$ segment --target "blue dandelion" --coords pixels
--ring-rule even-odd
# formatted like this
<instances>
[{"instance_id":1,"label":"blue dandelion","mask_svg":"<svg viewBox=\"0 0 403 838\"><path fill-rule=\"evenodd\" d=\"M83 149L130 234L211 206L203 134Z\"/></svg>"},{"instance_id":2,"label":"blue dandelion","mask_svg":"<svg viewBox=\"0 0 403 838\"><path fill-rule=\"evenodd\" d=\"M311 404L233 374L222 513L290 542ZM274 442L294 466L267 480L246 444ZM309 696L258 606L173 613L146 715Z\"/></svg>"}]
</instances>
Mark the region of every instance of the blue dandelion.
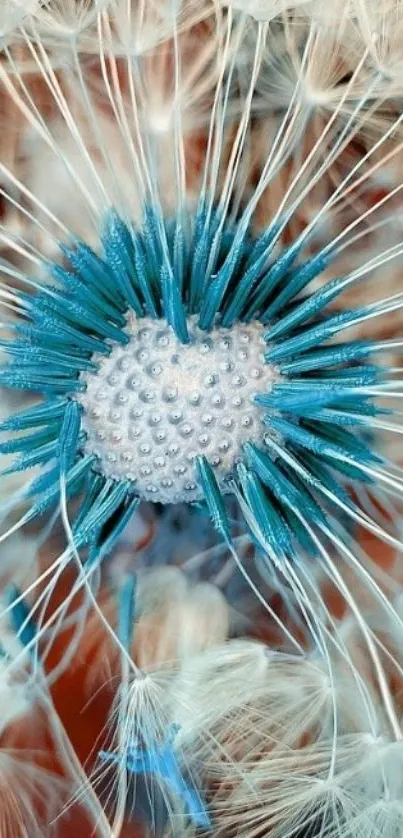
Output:
<instances>
[{"instance_id":1,"label":"blue dandelion","mask_svg":"<svg viewBox=\"0 0 403 838\"><path fill-rule=\"evenodd\" d=\"M256 542L277 562L295 560L302 550L313 549L312 531L326 524L327 508L335 505L354 512L356 507L348 486L375 481L383 460L373 449L367 428L373 418L384 412L373 399L386 373L371 360L376 350L388 347L370 340L339 341L341 332L379 311L376 305L341 311L333 308L348 283L343 276L306 295L305 288L323 271L333 254L330 247L298 262L300 241L274 256L275 229L254 238L244 225L231 225L202 205L196 214L167 219L148 206L140 230L111 212L104 225L99 255L79 239L61 247L64 263L47 266L56 282L52 287L33 280L34 294L18 293L24 320L13 325L13 337L1 343L10 360L0 373L2 386L43 394L42 402L3 421L1 430L24 432L0 445L2 452L19 455L2 475L41 465L41 472L27 489L31 505L22 522L38 517L60 502L62 490L67 498L81 498L71 525L76 550L87 549L86 561L99 563L107 556L140 503L205 504L216 528L230 545L231 526L226 503L227 495L234 495Z\"/></svg>"}]
</instances>

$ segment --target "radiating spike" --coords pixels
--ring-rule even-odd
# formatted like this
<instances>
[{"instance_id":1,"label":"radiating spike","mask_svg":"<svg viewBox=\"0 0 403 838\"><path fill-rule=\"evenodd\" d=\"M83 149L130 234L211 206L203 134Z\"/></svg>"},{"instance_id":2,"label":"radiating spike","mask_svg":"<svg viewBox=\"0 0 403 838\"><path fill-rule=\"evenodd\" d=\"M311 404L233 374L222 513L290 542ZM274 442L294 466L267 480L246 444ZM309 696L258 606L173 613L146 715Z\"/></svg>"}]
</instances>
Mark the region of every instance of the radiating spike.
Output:
<instances>
[{"instance_id":1,"label":"radiating spike","mask_svg":"<svg viewBox=\"0 0 403 838\"><path fill-rule=\"evenodd\" d=\"M186 313L179 290L172 272L165 264L161 269L161 285L162 289L164 313L167 321L174 330L179 340L183 343L189 343L190 339L188 330Z\"/></svg>"},{"instance_id":2,"label":"radiating spike","mask_svg":"<svg viewBox=\"0 0 403 838\"><path fill-rule=\"evenodd\" d=\"M124 581L119 593L118 602L118 637L121 643L128 653L132 647L135 613L136 578L135 574L131 574Z\"/></svg>"},{"instance_id":3,"label":"radiating spike","mask_svg":"<svg viewBox=\"0 0 403 838\"><path fill-rule=\"evenodd\" d=\"M53 396L65 393L81 392L85 391L86 387L85 383L81 381L68 378L64 379L50 378L45 375L38 375L34 376L11 370L0 371L0 385L7 388L12 389L29 391Z\"/></svg>"},{"instance_id":4,"label":"radiating spike","mask_svg":"<svg viewBox=\"0 0 403 838\"><path fill-rule=\"evenodd\" d=\"M132 495L127 502L126 506L120 514L118 520L110 533L97 549L96 558L95 556L91 557L91 561L95 559L98 563L108 556L113 549L120 536L124 531L126 527L132 519L134 514L140 503L140 499L137 497Z\"/></svg>"},{"instance_id":5,"label":"radiating spike","mask_svg":"<svg viewBox=\"0 0 403 838\"><path fill-rule=\"evenodd\" d=\"M30 610L22 596L21 592L17 586L12 583L6 591L6 605L10 607L10 618L14 632L23 646L31 648L35 642L37 634L37 629L31 614Z\"/></svg>"},{"instance_id":6,"label":"radiating spike","mask_svg":"<svg viewBox=\"0 0 403 838\"><path fill-rule=\"evenodd\" d=\"M15 414L3 420L0 424L0 431L8 431L6 430L17 431L27 429L53 422L60 421L64 414L68 399L55 399L47 402L38 404L23 411Z\"/></svg>"},{"instance_id":7,"label":"radiating spike","mask_svg":"<svg viewBox=\"0 0 403 838\"><path fill-rule=\"evenodd\" d=\"M84 546L91 537L93 531L100 531L107 521L111 519L119 507L124 501L130 490L130 483L122 481L113 486L104 502L98 505L90 511L82 522L80 527L75 533L75 537L79 546Z\"/></svg>"},{"instance_id":8,"label":"radiating spike","mask_svg":"<svg viewBox=\"0 0 403 838\"><path fill-rule=\"evenodd\" d=\"M125 318L117 306L102 296L101 290L101 286L89 286L83 283L80 278L58 265L51 264L49 267L53 276L70 294L73 298L77 298L96 314L111 320L116 325L120 327L125 326Z\"/></svg>"},{"instance_id":9,"label":"radiating spike","mask_svg":"<svg viewBox=\"0 0 403 838\"><path fill-rule=\"evenodd\" d=\"M98 365L87 358L78 356L71 355L66 351L57 351L51 348L41 347L14 340L15 341L0 341L0 345L7 353L11 357L20 358L22 363L24 362L28 364L33 363L43 365L47 367L53 365L68 369L72 372L86 371L97 371Z\"/></svg>"},{"instance_id":10,"label":"radiating spike","mask_svg":"<svg viewBox=\"0 0 403 838\"><path fill-rule=\"evenodd\" d=\"M293 553L290 537L287 526L266 496L262 486L260 482L254 473L247 470L243 463L237 464L237 474L241 484L242 490L249 507L264 538L272 547L279 557L284 553L291 554Z\"/></svg>"},{"instance_id":11,"label":"radiating spike","mask_svg":"<svg viewBox=\"0 0 403 838\"><path fill-rule=\"evenodd\" d=\"M139 288L144 299L145 307L145 312L152 317L158 317L160 314L160 305L155 296L153 288L153 284L150 277L150 266L143 249L140 237L133 234L133 255L136 283Z\"/></svg>"},{"instance_id":12,"label":"radiating spike","mask_svg":"<svg viewBox=\"0 0 403 838\"><path fill-rule=\"evenodd\" d=\"M268 324L272 319L278 315L291 300L296 299L298 294L316 277L326 269L331 261L331 255L322 252L310 258L290 274L284 287L275 297L263 313L261 319L263 323ZM284 322L282 318L280 322Z\"/></svg>"},{"instance_id":13,"label":"radiating spike","mask_svg":"<svg viewBox=\"0 0 403 838\"><path fill-rule=\"evenodd\" d=\"M106 218L102 239L105 261L113 273L119 289L123 296L139 315L141 312L141 307L140 302L136 294L132 283L134 262L133 255L133 244L131 232L127 224L112 210Z\"/></svg>"},{"instance_id":14,"label":"radiating spike","mask_svg":"<svg viewBox=\"0 0 403 838\"><path fill-rule=\"evenodd\" d=\"M103 488L105 489L107 481L103 476L95 472L89 474L88 486L81 503L76 514L72 527L73 535L80 527L82 522L85 518L92 507L102 495Z\"/></svg>"},{"instance_id":15,"label":"radiating spike","mask_svg":"<svg viewBox=\"0 0 403 838\"><path fill-rule=\"evenodd\" d=\"M82 408L75 400L69 400L65 412L59 438L59 455L60 473L66 475L76 458L80 433Z\"/></svg>"},{"instance_id":16,"label":"radiating spike","mask_svg":"<svg viewBox=\"0 0 403 838\"><path fill-rule=\"evenodd\" d=\"M309 371L314 371L329 367L342 365L348 363L354 362L370 354L374 348L374 343L370 340L359 340L340 344L320 350L308 352L301 357L284 363L280 363L279 367L282 375L297 375Z\"/></svg>"},{"instance_id":17,"label":"radiating spike","mask_svg":"<svg viewBox=\"0 0 403 838\"><path fill-rule=\"evenodd\" d=\"M60 495L60 472L57 468L57 476L54 484L49 486L29 511L29 521L44 514L54 503L59 501ZM80 460L71 468L66 477L66 497L70 497L92 467L96 458L92 455L88 455Z\"/></svg>"},{"instance_id":18,"label":"radiating spike","mask_svg":"<svg viewBox=\"0 0 403 838\"><path fill-rule=\"evenodd\" d=\"M349 452L343 447L326 440L321 436L310 432L300 426L276 417L270 417L267 423L286 439L301 448L307 449L316 455L328 457L333 460L339 461L345 459L347 455L358 463L367 464L378 458L367 449L361 451Z\"/></svg>"},{"instance_id":19,"label":"radiating spike","mask_svg":"<svg viewBox=\"0 0 403 838\"><path fill-rule=\"evenodd\" d=\"M265 340L270 341L277 340L304 323L308 322L321 312L342 293L346 285L345 277L340 277L328 282L322 287L293 308L288 315L284 314L281 317L276 323L271 324L265 335Z\"/></svg>"},{"instance_id":20,"label":"radiating spike","mask_svg":"<svg viewBox=\"0 0 403 838\"><path fill-rule=\"evenodd\" d=\"M73 345L88 351L109 355L111 351L110 346L106 344L104 340L95 337L86 333L79 328L67 323L62 317L51 315L48 310L36 309L34 313L34 319L36 323L41 329L43 333L48 335L49 343L53 341L57 341L61 338L65 338L72 342Z\"/></svg>"},{"instance_id":21,"label":"radiating spike","mask_svg":"<svg viewBox=\"0 0 403 838\"><path fill-rule=\"evenodd\" d=\"M314 388L306 387L298 390L290 390L285 387L278 385L275 390L267 394L261 393L256 395L254 399L257 404L275 410L283 412L290 412L299 414L306 408L312 408L313 404L315 410L320 410L322 407L337 403L340 398L346 398L348 395L348 388L338 388L334 387L326 389L322 392L316 392ZM353 387L351 390L352 397L358 399L356 391Z\"/></svg>"},{"instance_id":22,"label":"radiating spike","mask_svg":"<svg viewBox=\"0 0 403 838\"><path fill-rule=\"evenodd\" d=\"M210 281L201 301L200 320L200 328L207 330L211 329L223 303L226 292L244 255L244 246L245 234L238 235L237 232L231 239L231 244L230 249L222 265L215 276L210 278Z\"/></svg>"},{"instance_id":23,"label":"radiating spike","mask_svg":"<svg viewBox=\"0 0 403 838\"><path fill-rule=\"evenodd\" d=\"M367 307L352 311L349 310L328 318L317 324L305 330L296 336L283 341L277 345L270 345L265 357L268 362L277 364L285 359L296 355L300 355L308 349L319 345L335 335L340 331L346 328L357 320L367 311Z\"/></svg>"},{"instance_id":24,"label":"radiating spike","mask_svg":"<svg viewBox=\"0 0 403 838\"><path fill-rule=\"evenodd\" d=\"M116 285L116 280L113 273L102 259L86 245L82 241L78 240L73 248L61 243L60 246L61 251L83 281L87 286L94 287L100 295L104 297L117 308L122 312L126 310L127 304Z\"/></svg>"},{"instance_id":25,"label":"radiating spike","mask_svg":"<svg viewBox=\"0 0 403 838\"><path fill-rule=\"evenodd\" d=\"M297 508L304 509L314 521L318 520L325 524L326 519L322 511L319 506L294 476L292 481L283 475L280 470L272 460L263 452L250 443L246 443L244 447L250 467L255 471L260 479L275 496L280 503L282 507Z\"/></svg>"},{"instance_id":26,"label":"radiating spike","mask_svg":"<svg viewBox=\"0 0 403 838\"><path fill-rule=\"evenodd\" d=\"M214 221L208 216L208 212L203 205L199 208L196 218L193 239L193 252L189 283L189 309L192 314L197 312L208 282L207 272L208 257L210 252L215 229Z\"/></svg>"},{"instance_id":27,"label":"radiating spike","mask_svg":"<svg viewBox=\"0 0 403 838\"><path fill-rule=\"evenodd\" d=\"M230 327L235 321L241 319L242 314L252 292L267 262L267 254L263 253L245 272L239 281L234 292L229 300L221 321L223 326L226 328Z\"/></svg>"},{"instance_id":28,"label":"radiating spike","mask_svg":"<svg viewBox=\"0 0 403 838\"><path fill-rule=\"evenodd\" d=\"M26 452L9 466L0 471L0 476L4 476L26 470L40 464L45 464L56 457L58 452L58 440L53 440L30 451Z\"/></svg>"},{"instance_id":29,"label":"radiating spike","mask_svg":"<svg viewBox=\"0 0 403 838\"><path fill-rule=\"evenodd\" d=\"M80 333L86 328L104 339L108 339L113 340L119 343L127 343L128 339L120 327L116 326L107 319L95 313L85 306L77 299L71 300L63 293L59 292L56 299L49 298L44 291L36 295L34 306L42 312L47 311L52 315L60 316L62 319L71 323L75 326L79 326Z\"/></svg>"},{"instance_id":30,"label":"radiating spike","mask_svg":"<svg viewBox=\"0 0 403 838\"><path fill-rule=\"evenodd\" d=\"M30 449L35 449L42 446L42 445L58 438L60 423L54 426L49 426L36 433L23 437L19 437L0 443L0 455L13 454L19 452L24 452Z\"/></svg>"},{"instance_id":31,"label":"radiating spike","mask_svg":"<svg viewBox=\"0 0 403 838\"><path fill-rule=\"evenodd\" d=\"M196 473L199 481L202 487L204 496L211 518L214 527L226 540L230 540L230 526L224 500L213 471L205 456L198 456L195 461Z\"/></svg>"},{"instance_id":32,"label":"radiating spike","mask_svg":"<svg viewBox=\"0 0 403 838\"><path fill-rule=\"evenodd\" d=\"M249 320L261 310L267 307L268 298L274 291L283 278L285 277L291 266L301 251L302 245L298 238L294 243L287 248L285 248L262 278L258 287L252 297L247 313L247 319Z\"/></svg>"}]
</instances>

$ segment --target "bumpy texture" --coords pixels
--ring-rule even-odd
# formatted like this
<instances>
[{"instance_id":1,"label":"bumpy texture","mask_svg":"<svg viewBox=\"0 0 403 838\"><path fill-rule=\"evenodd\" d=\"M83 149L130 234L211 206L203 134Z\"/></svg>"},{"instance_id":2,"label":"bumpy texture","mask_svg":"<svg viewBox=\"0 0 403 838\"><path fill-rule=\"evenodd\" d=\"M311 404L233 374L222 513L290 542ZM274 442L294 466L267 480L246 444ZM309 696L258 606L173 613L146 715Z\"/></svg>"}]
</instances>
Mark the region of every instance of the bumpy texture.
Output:
<instances>
[{"instance_id":1,"label":"bumpy texture","mask_svg":"<svg viewBox=\"0 0 403 838\"><path fill-rule=\"evenodd\" d=\"M183 345L164 321L131 317L127 332L131 339L126 346L115 345L109 357L96 358L100 366L97 374L82 373L87 390L78 398L84 409L81 427L87 432L86 453L97 455L102 473L116 480L128 479L134 482L137 493L145 499L168 503L202 499L203 493L195 481L193 461L197 455L205 455L215 470L220 489L226 492L226 482L242 452L242 444L249 440L260 442L263 438L262 409L253 402L258 389L270 391L274 376L273 367L265 363L263 353L266 346L263 336L263 327L260 323L237 324L230 330L217 327L208 335L197 326L195 317L190 318L190 344Z\"/></svg>"}]
</instances>

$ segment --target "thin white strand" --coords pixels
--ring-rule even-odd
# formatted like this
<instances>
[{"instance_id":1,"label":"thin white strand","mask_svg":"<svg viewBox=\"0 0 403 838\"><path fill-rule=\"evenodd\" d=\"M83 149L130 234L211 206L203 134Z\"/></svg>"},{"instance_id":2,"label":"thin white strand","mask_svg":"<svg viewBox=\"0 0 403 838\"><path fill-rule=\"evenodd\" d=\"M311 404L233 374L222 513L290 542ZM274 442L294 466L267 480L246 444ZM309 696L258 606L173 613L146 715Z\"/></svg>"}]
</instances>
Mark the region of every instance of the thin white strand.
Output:
<instances>
[{"instance_id":1,"label":"thin white strand","mask_svg":"<svg viewBox=\"0 0 403 838\"><path fill-rule=\"evenodd\" d=\"M373 638L372 633L365 622L355 600L336 567L330 556L315 534L311 530L311 536L319 548L325 564L330 576L336 583L346 600L359 625L376 671L379 686L394 736L397 741L401 741L403 737L401 728L382 664L379 657ZM338 540L326 525L321 525L321 528L326 536L332 541L337 544Z\"/></svg>"}]
</instances>

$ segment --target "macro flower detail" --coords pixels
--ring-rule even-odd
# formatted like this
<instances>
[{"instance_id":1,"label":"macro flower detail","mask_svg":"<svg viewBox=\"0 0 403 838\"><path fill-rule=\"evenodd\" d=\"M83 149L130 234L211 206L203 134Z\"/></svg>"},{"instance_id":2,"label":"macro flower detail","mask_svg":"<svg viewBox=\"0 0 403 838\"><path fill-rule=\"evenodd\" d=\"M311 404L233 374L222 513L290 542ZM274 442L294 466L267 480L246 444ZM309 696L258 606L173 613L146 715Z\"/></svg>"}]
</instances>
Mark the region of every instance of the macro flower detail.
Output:
<instances>
[{"instance_id":1,"label":"macro flower detail","mask_svg":"<svg viewBox=\"0 0 403 838\"><path fill-rule=\"evenodd\" d=\"M203 454L214 468L222 491L228 491L226 482L241 454L243 443L253 438L261 443L264 433L261 408L253 401L259 384L269 391L274 378L270 365L265 364L263 326L255 323L235 326L230 330L216 328L207 334L197 326L194 315L188 321L189 343L183 344L164 320L134 317L130 319L126 332L131 338L126 346L116 345L108 358L99 358L99 371L83 373L81 377L86 383L86 392L77 397L83 408L82 425L87 434L84 449L89 454L96 452L101 472L115 480L128 479L135 484L136 492L144 499L166 503L200 500L203 494L195 481L193 462L196 456Z\"/></svg>"},{"instance_id":2,"label":"macro flower detail","mask_svg":"<svg viewBox=\"0 0 403 838\"><path fill-rule=\"evenodd\" d=\"M0 379L4 386L43 392L44 402L3 422L1 429L30 432L1 445L3 453L21 452L7 473L40 464L45 471L28 486L33 505L23 520L31 519L59 501L62 491L68 499L86 486L85 497L73 525L75 547L92 546L93 558L105 555L141 500L169 503L205 500L214 523L227 540L231 532L223 496L234 492L255 538L279 556L293 556L297 546L313 545L298 516L303 509L309 526L324 521L323 508L330 501L350 504L344 480L368 482L378 461L365 436L365 421L380 412L370 401L371 386L381 379L382 369L365 362L375 347L372 341L331 342L334 336L370 313L370 309L327 312L327 307L344 289L345 279L335 280L305 298L300 292L323 268L329 256L322 251L295 267L295 246L272 258L273 229L254 240L242 227L229 227L203 209L194 217L166 221L148 209L140 232L111 212L104 227L101 256L79 241L61 247L67 266L53 264L50 271L58 284L50 288L28 279L34 294L18 294L26 323L14 325L15 339L1 343L11 358ZM104 526L113 518L115 528L101 547Z\"/></svg>"},{"instance_id":3,"label":"macro flower detail","mask_svg":"<svg viewBox=\"0 0 403 838\"><path fill-rule=\"evenodd\" d=\"M191 780L187 780L183 775L173 745L176 733L175 728L168 731L167 741L160 744L147 742L145 746L133 745L127 749L126 764L128 772L133 775L149 775L156 778L162 783L166 784L182 802L190 820L198 827L210 830L212 825L205 805L200 795ZM113 753L101 752L99 758L111 762L119 762L120 758Z\"/></svg>"}]
</instances>

